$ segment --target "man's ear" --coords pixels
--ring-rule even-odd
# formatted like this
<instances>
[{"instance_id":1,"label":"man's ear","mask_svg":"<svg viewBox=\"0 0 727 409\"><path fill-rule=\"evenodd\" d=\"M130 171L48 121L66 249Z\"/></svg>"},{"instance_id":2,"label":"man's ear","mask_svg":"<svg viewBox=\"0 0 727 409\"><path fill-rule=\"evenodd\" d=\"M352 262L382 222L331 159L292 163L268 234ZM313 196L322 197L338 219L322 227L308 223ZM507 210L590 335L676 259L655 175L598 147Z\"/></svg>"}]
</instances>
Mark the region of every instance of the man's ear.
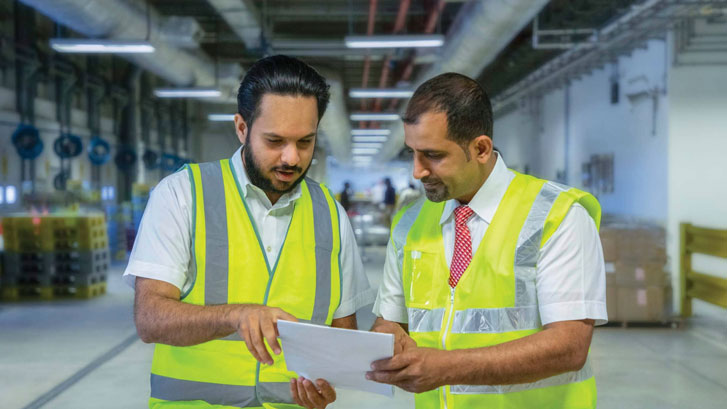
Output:
<instances>
[{"instance_id":1,"label":"man's ear","mask_svg":"<svg viewBox=\"0 0 727 409\"><path fill-rule=\"evenodd\" d=\"M474 159L483 164L488 162L493 153L493 144L492 139L488 136L483 134L474 139Z\"/></svg>"},{"instance_id":2,"label":"man's ear","mask_svg":"<svg viewBox=\"0 0 727 409\"><path fill-rule=\"evenodd\" d=\"M244 144L247 138L247 135L249 131L249 128L246 123L242 116L239 113L234 116L235 131L238 138L241 144Z\"/></svg>"}]
</instances>

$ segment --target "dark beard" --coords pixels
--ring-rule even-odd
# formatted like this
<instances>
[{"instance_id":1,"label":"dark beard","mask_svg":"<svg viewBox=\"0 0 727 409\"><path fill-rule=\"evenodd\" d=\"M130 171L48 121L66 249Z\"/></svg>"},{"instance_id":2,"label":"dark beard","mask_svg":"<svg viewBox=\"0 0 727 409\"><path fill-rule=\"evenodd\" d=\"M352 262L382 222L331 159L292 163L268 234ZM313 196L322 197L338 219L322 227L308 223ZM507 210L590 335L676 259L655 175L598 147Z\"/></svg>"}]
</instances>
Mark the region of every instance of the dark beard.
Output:
<instances>
[{"instance_id":1,"label":"dark beard","mask_svg":"<svg viewBox=\"0 0 727 409\"><path fill-rule=\"evenodd\" d=\"M447 186L439 180L434 178L426 177L421 179L422 183L435 183L438 185L432 190L427 190L426 185L424 185L425 193L427 199L433 202L441 202L449 199L449 191Z\"/></svg>"},{"instance_id":2,"label":"dark beard","mask_svg":"<svg viewBox=\"0 0 727 409\"><path fill-rule=\"evenodd\" d=\"M305 177L310 167L310 165L303 172L301 167L293 166L278 166L271 169L272 170L293 171L301 173L301 176L296 180L290 184L290 186L284 189L280 189L276 188L271 179L265 176L262 172L259 165L255 161L250 144L247 142L243 148L243 162L248 178L251 183L267 193L284 194L291 191L300 184Z\"/></svg>"}]
</instances>

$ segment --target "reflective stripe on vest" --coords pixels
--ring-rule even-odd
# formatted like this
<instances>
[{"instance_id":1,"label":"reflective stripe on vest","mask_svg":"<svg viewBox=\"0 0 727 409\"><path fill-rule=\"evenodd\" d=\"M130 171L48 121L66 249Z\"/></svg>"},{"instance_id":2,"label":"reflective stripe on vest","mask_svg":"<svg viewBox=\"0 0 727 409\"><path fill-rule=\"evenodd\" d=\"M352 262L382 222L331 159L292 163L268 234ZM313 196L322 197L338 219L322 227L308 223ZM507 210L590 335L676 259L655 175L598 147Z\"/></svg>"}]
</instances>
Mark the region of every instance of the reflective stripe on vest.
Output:
<instances>
[{"instance_id":1,"label":"reflective stripe on vest","mask_svg":"<svg viewBox=\"0 0 727 409\"><path fill-rule=\"evenodd\" d=\"M242 408L247 407L257 407L262 406L257 400L254 386L227 385L211 383L188 381L151 374L151 397L157 399L169 401L187 401L202 400L208 403Z\"/></svg>"},{"instance_id":2,"label":"reflective stripe on vest","mask_svg":"<svg viewBox=\"0 0 727 409\"><path fill-rule=\"evenodd\" d=\"M302 194L296 203L288 232L297 232L292 238L286 235L278 261L287 260L271 267L267 260L256 228L230 162L223 161L187 166L194 193L195 238L192 246L194 261L194 282L191 289L182 296L182 301L200 305L211 305L249 302L277 306L284 305L302 321L330 326L334 309L340 304L340 278L339 273L340 231L336 205L328 189L309 179L301 183ZM181 401L200 401L202 407L209 404L236 407L260 407L264 404L293 404L288 381L295 373L285 371L283 356L273 356L276 364L260 368L236 332L227 337L190 347L176 347L160 344L156 346L151 378L151 406L162 407ZM254 264L263 268L248 278L256 282L257 293L241 298L247 275L239 259L241 255L256 260ZM292 289L299 297L286 296L288 290L285 284L289 279L298 280L308 277ZM294 273L298 267L308 270L304 276ZM230 365L240 369L246 368L247 373L238 374ZM273 277L285 273L278 281L273 286ZM243 251L235 242L247 246Z\"/></svg>"}]
</instances>

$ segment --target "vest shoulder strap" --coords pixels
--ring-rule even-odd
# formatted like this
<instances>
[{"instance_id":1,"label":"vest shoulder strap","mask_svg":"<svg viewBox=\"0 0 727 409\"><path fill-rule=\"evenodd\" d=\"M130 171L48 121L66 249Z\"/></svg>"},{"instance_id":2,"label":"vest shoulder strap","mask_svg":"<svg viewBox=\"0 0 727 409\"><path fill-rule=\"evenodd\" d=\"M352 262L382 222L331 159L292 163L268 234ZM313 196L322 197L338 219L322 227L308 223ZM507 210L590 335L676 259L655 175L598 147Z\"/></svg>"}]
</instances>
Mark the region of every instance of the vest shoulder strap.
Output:
<instances>
[{"instance_id":1,"label":"vest shoulder strap","mask_svg":"<svg viewBox=\"0 0 727 409\"><path fill-rule=\"evenodd\" d=\"M399 252L403 251L403 248L406 243L407 237L410 230L417 218L421 209L427 201L425 197L421 197L401 210L396 214L392 223L391 232L391 239L398 253Z\"/></svg>"}]
</instances>

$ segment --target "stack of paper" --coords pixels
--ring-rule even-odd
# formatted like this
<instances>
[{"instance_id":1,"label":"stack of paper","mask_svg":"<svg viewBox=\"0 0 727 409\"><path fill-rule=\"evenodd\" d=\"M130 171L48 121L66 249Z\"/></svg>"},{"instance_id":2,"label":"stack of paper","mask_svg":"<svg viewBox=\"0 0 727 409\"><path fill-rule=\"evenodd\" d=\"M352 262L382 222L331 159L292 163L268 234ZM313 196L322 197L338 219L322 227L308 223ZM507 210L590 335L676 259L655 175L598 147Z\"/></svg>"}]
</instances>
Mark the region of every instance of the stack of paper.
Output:
<instances>
[{"instance_id":1,"label":"stack of paper","mask_svg":"<svg viewBox=\"0 0 727 409\"><path fill-rule=\"evenodd\" d=\"M278 321L277 325L285 357L287 369L313 381L320 378L326 380L335 388L360 390L393 397L393 386L379 383L365 379L365 375L373 361L393 357L394 339L393 334L386 334L335 328L324 326L286 321Z\"/></svg>"}]
</instances>

